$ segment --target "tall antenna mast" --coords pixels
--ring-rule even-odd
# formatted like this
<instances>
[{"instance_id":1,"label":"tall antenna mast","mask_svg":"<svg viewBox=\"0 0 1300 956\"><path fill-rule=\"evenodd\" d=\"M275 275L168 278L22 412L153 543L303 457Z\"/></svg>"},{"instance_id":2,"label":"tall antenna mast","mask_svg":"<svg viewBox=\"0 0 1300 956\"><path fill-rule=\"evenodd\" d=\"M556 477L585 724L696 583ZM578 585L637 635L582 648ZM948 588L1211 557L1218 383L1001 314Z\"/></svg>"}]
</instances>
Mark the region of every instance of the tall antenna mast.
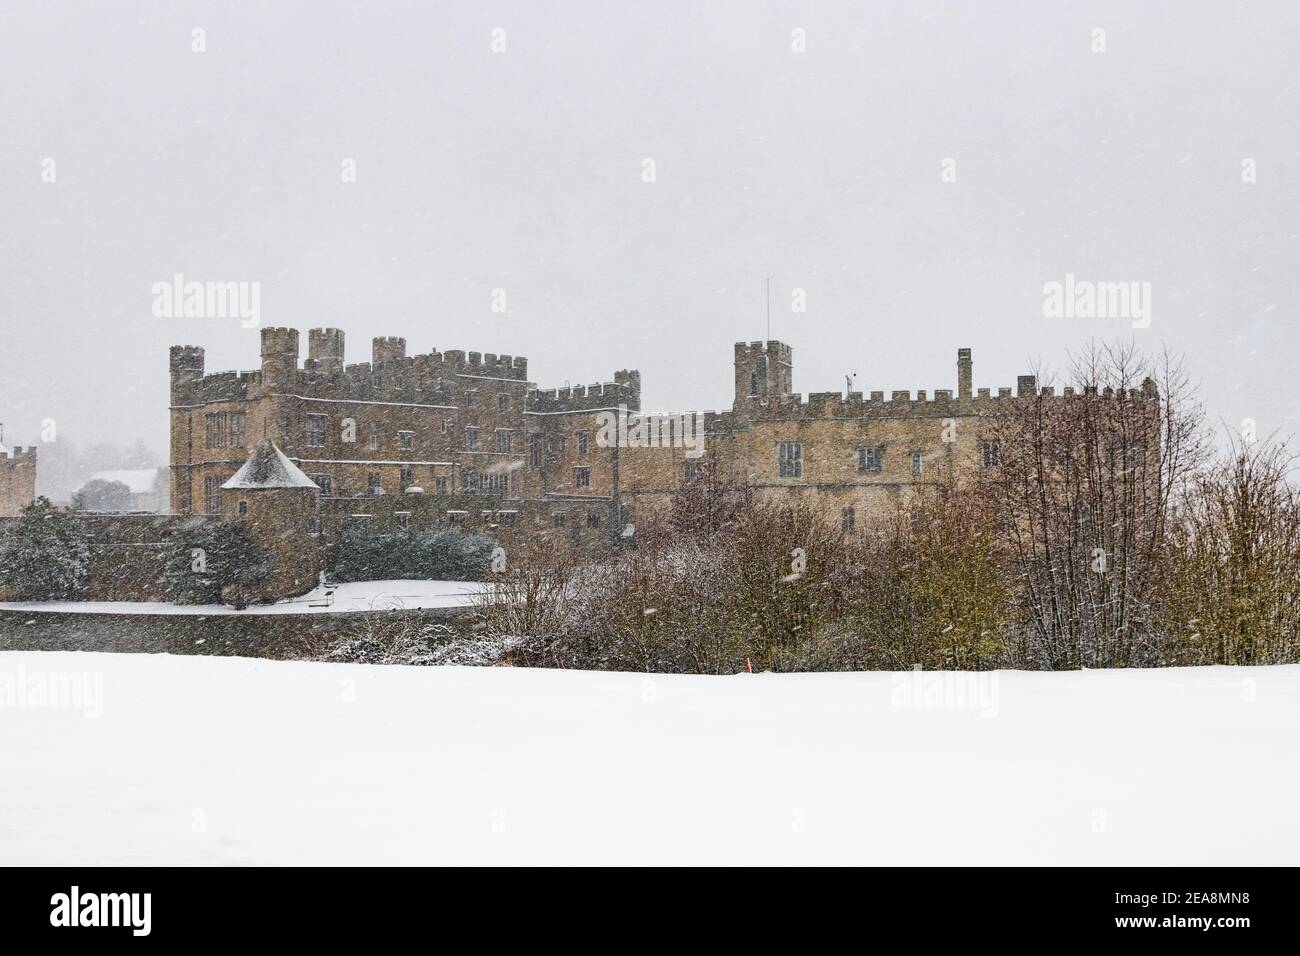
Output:
<instances>
[{"instance_id":1,"label":"tall antenna mast","mask_svg":"<svg viewBox=\"0 0 1300 956\"><path fill-rule=\"evenodd\" d=\"M766 305L766 334L765 341L771 340L770 323L770 277L766 277L765 301Z\"/></svg>"}]
</instances>

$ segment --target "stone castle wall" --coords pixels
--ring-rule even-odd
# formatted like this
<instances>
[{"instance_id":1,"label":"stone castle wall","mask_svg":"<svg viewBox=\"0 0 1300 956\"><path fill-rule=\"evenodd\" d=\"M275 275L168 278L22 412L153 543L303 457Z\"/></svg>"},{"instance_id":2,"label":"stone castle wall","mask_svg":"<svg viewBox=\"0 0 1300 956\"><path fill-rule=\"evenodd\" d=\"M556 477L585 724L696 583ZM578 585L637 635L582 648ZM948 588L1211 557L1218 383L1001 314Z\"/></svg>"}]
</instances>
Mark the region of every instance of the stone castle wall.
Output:
<instances>
[{"instance_id":1,"label":"stone castle wall","mask_svg":"<svg viewBox=\"0 0 1300 956\"><path fill-rule=\"evenodd\" d=\"M0 517L17 515L23 508L31 504L35 497L35 488L37 457L36 446L28 448L15 447L11 456L0 453Z\"/></svg>"}]
</instances>

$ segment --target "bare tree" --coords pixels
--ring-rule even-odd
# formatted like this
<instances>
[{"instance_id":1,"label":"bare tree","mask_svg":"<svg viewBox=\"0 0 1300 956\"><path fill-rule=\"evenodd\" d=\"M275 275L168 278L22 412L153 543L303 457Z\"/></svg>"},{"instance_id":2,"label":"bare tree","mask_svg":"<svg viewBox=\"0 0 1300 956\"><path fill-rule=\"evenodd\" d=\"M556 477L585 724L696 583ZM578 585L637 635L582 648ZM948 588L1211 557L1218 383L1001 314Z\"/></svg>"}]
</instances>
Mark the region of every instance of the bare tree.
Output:
<instances>
[{"instance_id":1,"label":"bare tree","mask_svg":"<svg viewBox=\"0 0 1300 956\"><path fill-rule=\"evenodd\" d=\"M997 449L978 476L981 489L998 507L1018 584L1026 634L1027 664L1049 668L1130 666L1156 662L1158 639L1155 597L1171 504L1203 456L1201 413L1181 367L1166 354L1152 361L1129 345L1093 345L1072 359L1069 386L1060 397L1048 388L1007 402L1005 409L985 422L985 439Z\"/></svg>"}]
</instances>

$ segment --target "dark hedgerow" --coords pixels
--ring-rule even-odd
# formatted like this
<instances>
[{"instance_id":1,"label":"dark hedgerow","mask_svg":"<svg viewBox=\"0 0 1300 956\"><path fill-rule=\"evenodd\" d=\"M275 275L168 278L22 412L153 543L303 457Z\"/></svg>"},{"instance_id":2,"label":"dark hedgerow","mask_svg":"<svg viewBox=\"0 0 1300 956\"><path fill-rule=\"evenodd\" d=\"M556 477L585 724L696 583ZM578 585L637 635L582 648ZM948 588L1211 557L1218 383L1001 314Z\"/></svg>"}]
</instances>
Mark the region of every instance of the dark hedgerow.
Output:
<instances>
[{"instance_id":1,"label":"dark hedgerow","mask_svg":"<svg viewBox=\"0 0 1300 956\"><path fill-rule=\"evenodd\" d=\"M274 570L274 557L258 545L247 528L240 524L222 521L202 523L178 532L170 541L166 553L165 580L175 603L188 605L221 603L223 588L230 586L234 588L237 606L241 606L247 601L242 596L264 582Z\"/></svg>"},{"instance_id":2,"label":"dark hedgerow","mask_svg":"<svg viewBox=\"0 0 1300 956\"><path fill-rule=\"evenodd\" d=\"M447 580L475 580L483 577L489 565L496 543L488 536L477 534L469 535L454 529L438 530L409 527L387 532L377 531L367 524L357 523L344 528L333 556L332 571L337 581L354 581L400 579Z\"/></svg>"},{"instance_id":3,"label":"dark hedgerow","mask_svg":"<svg viewBox=\"0 0 1300 956\"><path fill-rule=\"evenodd\" d=\"M55 600L76 598L81 594L89 569L90 555L88 534L80 521L42 496L23 509L18 520L0 539L0 588L13 591L20 600Z\"/></svg>"}]
</instances>

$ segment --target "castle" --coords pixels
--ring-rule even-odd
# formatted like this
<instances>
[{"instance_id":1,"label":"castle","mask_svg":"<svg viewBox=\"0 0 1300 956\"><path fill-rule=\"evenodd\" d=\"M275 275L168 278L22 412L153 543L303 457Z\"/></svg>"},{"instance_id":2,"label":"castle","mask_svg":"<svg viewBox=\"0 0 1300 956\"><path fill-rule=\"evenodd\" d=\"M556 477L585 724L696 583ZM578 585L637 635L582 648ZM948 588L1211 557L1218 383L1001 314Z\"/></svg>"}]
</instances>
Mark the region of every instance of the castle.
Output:
<instances>
[{"instance_id":1,"label":"castle","mask_svg":"<svg viewBox=\"0 0 1300 956\"><path fill-rule=\"evenodd\" d=\"M662 416L642 412L640 372L620 369L607 383L543 390L530 383L524 357L452 350L407 356L404 338L375 338L369 362L347 365L342 329L310 329L305 361L294 328L261 330L261 366L256 371L207 373L203 348L185 345L170 348L170 515L85 515L94 552L87 592L94 599L161 600L161 564L167 540L195 524L217 519L243 522L275 557L275 575L252 599L274 599L303 593L313 586L344 529L359 521L380 530L409 526L486 532L508 550L529 543L602 555L634 542L638 518L668 507L674 493L708 468L728 484L747 487L755 497L804 500L836 519L845 531L918 495L1002 462L995 420L1027 398L1067 402L1074 390L1039 389L1035 375L1019 375L1015 389L974 389L971 350L957 350L956 391L812 393L805 397L793 392L793 351L778 341L736 343L733 356L734 395L731 409ZM0 457L0 516L13 515L33 499L36 449L20 450Z\"/></svg>"},{"instance_id":2,"label":"castle","mask_svg":"<svg viewBox=\"0 0 1300 956\"><path fill-rule=\"evenodd\" d=\"M607 383L543 390L530 383L525 357L454 350L408 355L404 338L374 338L369 363L345 364L345 332L330 328L309 330L304 361L297 329L267 327L261 331L261 369L206 375L203 348L177 345L170 350L171 507L175 514L223 514L228 482L260 439L270 439L320 490L321 519L330 525L361 518L500 531L526 527L569 528L572 537L616 542L632 533L637 514L665 506L676 488L699 472L701 446L726 480L750 487L757 496L801 496L832 510L846 529L925 487L948 481L963 470L996 465L1000 449L980 432L980 420L1014 397L1011 388L974 390L971 350L957 351L956 391L842 393L793 393L793 349L778 341L735 344L733 408L662 418L642 415L640 372L621 369ZM1035 376L1019 376L1015 397L1036 394ZM620 415L640 440L624 441L628 428L607 428ZM702 429L702 443L690 444L692 420Z\"/></svg>"}]
</instances>

